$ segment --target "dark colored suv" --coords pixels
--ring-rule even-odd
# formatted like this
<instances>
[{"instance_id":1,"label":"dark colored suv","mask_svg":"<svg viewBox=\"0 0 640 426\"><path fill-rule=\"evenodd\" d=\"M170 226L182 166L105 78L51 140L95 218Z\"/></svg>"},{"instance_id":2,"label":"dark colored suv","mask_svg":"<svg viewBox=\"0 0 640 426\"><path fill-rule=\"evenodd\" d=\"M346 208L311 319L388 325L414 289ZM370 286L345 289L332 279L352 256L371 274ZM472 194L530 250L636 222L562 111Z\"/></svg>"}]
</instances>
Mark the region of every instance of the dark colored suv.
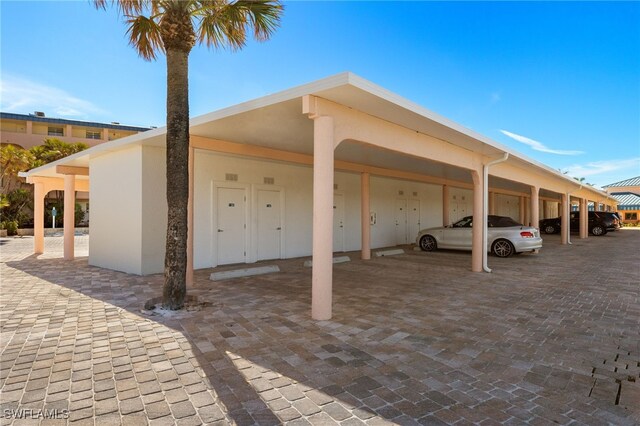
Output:
<instances>
[{"instance_id":1,"label":"dark colored suv","mask_svg":"<svg viewBox=\"0 0 640 426\"><path fill-rule=\"evenodd\" d=\"M588 211L588 232L595 236L605 235L609 231L614 231L620 229L620 222L618 216L612 212L602 212ZM547 234L551 234L560 232L561 226L561 217L551 218L540 220L540 230ZM580 225L580 216L579 211L572 211L570 214L570 231L579 231Z\"/></svg>"}]
</instances>

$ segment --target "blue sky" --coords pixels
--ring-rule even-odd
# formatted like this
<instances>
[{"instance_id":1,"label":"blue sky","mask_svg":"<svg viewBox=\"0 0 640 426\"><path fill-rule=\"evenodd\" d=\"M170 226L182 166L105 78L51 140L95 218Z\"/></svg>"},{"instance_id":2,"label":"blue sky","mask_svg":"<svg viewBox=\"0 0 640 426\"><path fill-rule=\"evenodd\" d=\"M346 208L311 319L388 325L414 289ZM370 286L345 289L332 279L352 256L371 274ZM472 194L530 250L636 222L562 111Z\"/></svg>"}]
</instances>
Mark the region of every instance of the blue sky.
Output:
<instances>
[{"instance_id":1,"label":"blue sky","mask_svg":"<svg viewBox=\"0 0 640 426\"><path fill-rule=\"evenodd\" d=\"M640 2L315 2L287 2L281 28L268 43L251 43L242 51L233 53L197 47L190 56L190 88L191 116L198 115L344 71L352 72L535 159L598 186L640 175ZM87 1L1 1L1 110L22 113L44 111L50 116L148 126L163 126L165 111L165 58L145 63L126 42L124 25L115 11L98 11Z\"/></svg>"}]
</instances>

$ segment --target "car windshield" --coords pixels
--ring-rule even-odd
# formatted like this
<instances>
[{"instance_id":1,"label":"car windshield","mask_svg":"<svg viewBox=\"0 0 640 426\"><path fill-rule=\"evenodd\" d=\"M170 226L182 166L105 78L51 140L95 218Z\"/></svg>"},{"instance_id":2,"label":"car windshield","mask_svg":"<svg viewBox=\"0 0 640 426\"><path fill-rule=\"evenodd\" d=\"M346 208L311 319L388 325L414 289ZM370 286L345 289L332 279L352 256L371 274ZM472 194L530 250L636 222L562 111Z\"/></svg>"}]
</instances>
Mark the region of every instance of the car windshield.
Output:
<instances>
[{"instance_id":1,"label":"car windshield","mask_svg":"<svg viewBox=\"0 0 640 426\"><path fill-rule=\"evenodd\" d=\"M457 222L456 222L451 226L456 227L472 227L473 218L471 215L470 217L466 217Z\"/></svg>"}]
</instances>

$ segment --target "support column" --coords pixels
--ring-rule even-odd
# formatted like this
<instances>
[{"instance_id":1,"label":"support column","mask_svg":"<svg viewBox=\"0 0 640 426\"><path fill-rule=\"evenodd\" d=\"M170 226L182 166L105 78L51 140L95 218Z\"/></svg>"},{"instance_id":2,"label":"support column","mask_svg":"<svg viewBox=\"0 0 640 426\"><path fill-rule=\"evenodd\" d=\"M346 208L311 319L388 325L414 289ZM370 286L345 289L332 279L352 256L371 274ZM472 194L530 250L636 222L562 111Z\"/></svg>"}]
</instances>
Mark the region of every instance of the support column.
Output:
<instances>
[{"instance_id":1,"label":"support column","mask_svg":"<svg viewBox=\"0 0 640 426\"><path fill-rule=\"evenodd\" d=\"M580 239L584 239L588 237L588 221L587 200L583 197L580 201L579 211L580 225Z\"/></svg>"},{"instance_id":2,"label":"support column","mask_svg":"<svg viewBox=\"0 0 640 426\"><path fill-rule=\"evenodd\" d=\"M194 213L193 209L194 193L194 157L195 153L193 148L189 147L188 173L189 177L188 181L189 189L188 203L187 207L188 211L187 226L187 257L186 280L186 284L188 288L193 287L194 269L193 257L194 247Z\"/></svg>"},{"instance_id":3,"label":"support column","mask_svg":"<svg viewBox=\"0 0 640 426\"><path fill-rule=\"evenodd\" d=\"M488 199L489 207L489 215L495 215L496 207L496 196L495 192L490 192L489 195L489 201Z\"/></svg>"},{"instance_id":4,"label":"support column","mask_svg":"<svg viewBox=\"0 0 640 426\"><path fill-rule=\"evenodd\" d=\"M370 241L371 224L370 223L370 174L366 172L361 174L361 258L364 260L368 260L371 258Z\"/></svg>"},{"instance_id":5,"label":"support column","mask_svg":"<svg viewBox=\"0 0 640 426\"><path fill-rule=\"evenodd\" d=\"M525 217L526 215L525 210L526 212L525 205L525 197L520 195L519 200L519 215L520 223L525 224L525 222L526 218Z\"/></svg>"},{"instance_id":6,"label":"support column","mask_svg":"<svg viewBox=\"0 0 640 426\"><path fill-rule=\"evenodd\" d=\"M570 222L569 217L570 211L568 198L566 194L561 194L561 202L559 207L559 211L561 218L561 244L565 245L569 243L569 230Z\"/></svg>"},{"instance_id":7,"label":"support column","mask_svg":"<svg viewBox=\"0 0 640 426\"><path fill-rule=\"evenodd\" d=\"M312 318L316 320L329 320L332 315L332 273L333 265L332 261L333 251L333 195L334 173L334 135L333 118L326 116L314 116L314 123L313 187L313 237L312 296Z\"/></svg>"},{"instance_id":8,"label":"support column","mask_svg":"<svg viewBox=\"0 0 640 426\"><path fill-rule=\"evenodd\" d=\"M33 134L33 122L31 121L27 121L26 124L26 134L30 135Z\"/></svg>"},{"instance_id":9,"label":"support column","mask_svg":"<svg viewBox=\"0 0 640 426\"><path fill-rule=\"evenodd\" d=\"M450 219L449 190L449 186L447 185L443 185L442 192L442 203L443 209L442 213L443 221L443 226L446 226L450 224Z\"/></svg>"},{"instance_id":10,"label":"support column","mask_svg":"<svg viewBox=\"0 0 640 426\"><path fill-rule=\"evenodd\" d=\"M75 209L75 175L69 174L64 175L64 248L63 248L65 260L74 260L74 237L75 227L74 223Z\"/></svg>"},{"instance_id":11,"label":"support column","mask_svg":"<svg viewBox=\"0 0 640 426\"><path fill-rule=\"evenodd\" d=\"M530 212L530 226L532 226L539 229L539 188L535 186L531 186Z\"/></svg>"},{"instance_id":12,"label":"support column","mask_svg":"<svg viewBox=\"0 0 640 426\"><path fill-rule=\"evenodd\" d=\"M483 229L482 225L483 205L483 176L482 172L472 171L473 187L473 217L472 240L472 272L483 272L482 257L482 251L487 249L483 245Z\"/></svg>"},{"instance_id":13,"label":"support column","mask_svg":"<svg viewBox=\"0 0 640 426\"><path fill-rule=\"evenodd\" d=\"M44 183L35 183L34 186L34 254L40 254L44 253L44 197L45 199Z\"/></svg>"}]
</instances>

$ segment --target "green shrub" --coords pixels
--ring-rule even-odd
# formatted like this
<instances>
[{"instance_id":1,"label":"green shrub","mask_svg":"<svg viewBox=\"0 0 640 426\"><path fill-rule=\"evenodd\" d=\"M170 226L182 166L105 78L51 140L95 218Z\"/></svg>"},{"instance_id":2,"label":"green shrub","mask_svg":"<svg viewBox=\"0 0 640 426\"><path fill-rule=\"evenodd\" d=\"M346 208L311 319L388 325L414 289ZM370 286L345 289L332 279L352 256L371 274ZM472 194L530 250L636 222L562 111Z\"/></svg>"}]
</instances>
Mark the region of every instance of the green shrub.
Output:
<instances>
[{"instance_id":1,"label":"green shrub","mask_svg":"<svg viewBox=\"0 0 640 426\"><path fill-rule=\"evenodd\" d=\"M7 230L7 235L12 236L17 234L18 227L19 225L18 221L14 220L7 220L0 222L0 229L4 229Z\"/></svg>"}]
</instances>

